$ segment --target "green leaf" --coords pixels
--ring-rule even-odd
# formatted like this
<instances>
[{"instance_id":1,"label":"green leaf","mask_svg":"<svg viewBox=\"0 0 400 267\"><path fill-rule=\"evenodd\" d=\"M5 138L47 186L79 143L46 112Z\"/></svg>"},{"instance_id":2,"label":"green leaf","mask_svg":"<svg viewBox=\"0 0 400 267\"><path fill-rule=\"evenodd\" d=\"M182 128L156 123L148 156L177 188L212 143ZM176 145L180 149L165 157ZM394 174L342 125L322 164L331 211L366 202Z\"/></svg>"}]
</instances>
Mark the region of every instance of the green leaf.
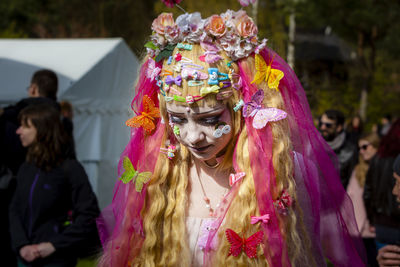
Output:
<instances>
[{"instance_id":1,"label":"green leaf","mask_svg":"<svg viewBox=\"0 0 400 267\"><path fill-rule=\"evenodd\" d=\"M155 50L159 48L152 42L150 41L148 42L144 45L144 47L149 48Z\"/></svg>"}]
</instances>

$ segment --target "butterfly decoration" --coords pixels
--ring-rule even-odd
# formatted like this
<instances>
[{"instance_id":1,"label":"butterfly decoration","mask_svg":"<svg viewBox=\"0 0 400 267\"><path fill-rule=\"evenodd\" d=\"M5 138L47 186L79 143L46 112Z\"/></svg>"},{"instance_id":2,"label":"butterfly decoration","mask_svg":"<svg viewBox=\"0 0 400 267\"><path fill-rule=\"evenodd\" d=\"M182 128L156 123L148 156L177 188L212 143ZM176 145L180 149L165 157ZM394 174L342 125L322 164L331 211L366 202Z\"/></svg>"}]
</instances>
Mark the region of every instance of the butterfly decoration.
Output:
<instances>
[{"instance_id":1,"label":"butterfly decoration","mask_svg":"<svg viewBox=\"0 0 400 267\"><path fill-rule=\"evenodd\" d=\"M143 127L146 133L147 134L151 134L151 133L155 128L156 127L154 122L155 118L159 118L160 117L160 113L158 108L157 107L156 108L154 103L148 95L144 95L143 98L143 110L140 115L133 117L126 121L126 125L130 127Z\"/></svg>"},{"instance_id":2,"label":"butterfly decoration","mask_svg":"<svg viewBox=\"0 0 400 267\"><path fill-rule=\"evenodd\" d=\"M231 246L229 250L229 252L228 256L232 255L236 257L240 254L243 249L244 251L249 258L255 258L257 255L257 248L258 246L263 240L264 233L261 231L259 231L252 235L246 239L245 238L244 236L240 237L236 232L229 228L225 231L227 239Z\"/></svg>"},{"instance_id":3,"label":"butterfly decoration","mask_svg":"<svg viewBox=\"0 0 400 267\"><path fill-rule=\"evenodd\" d=\"M243 117L254 117L252 126L256 129L260 129L266 126L267 123L281 120L287 117L287 113L285 111L275 108L262 108L262 104L264 97L264 92L260 89L252 96L251 101L245 103L242 110L243 112Z\"/></svg>"},{"instance_id":4,"label":"butterfly decoration","mask_svg":"<svg viewBox=\"0 0 400 267\"><path fill-rule=\"evenodd\" d=\"M119 179L120 180L125 184L126 184L134 180L135 188L137 192L141 192L143 188L144 184L146 184L150 180L152 173L150 172L143 172L139 173L139 172L135 170L132 163L128 157L124 157L123 162L123 166L125 170L125 171L121 176Z\"/></svg>"},{"instance_id":5,"label":"butterfly decoration","mask_svg":"<svg viewBox=\"0 0 400 267\"><path fill-rule=\"evenodd\" d=\"M291 198L290 194L285 190L284 189L280 197L277 199L273 201L275 207L278 211L280 213L284 215L286 215L288 210L288 206L289 208L293 203L292 196Z\"/></svg>"},{"instance_id":6,"label":"butterfly decoration","mask_svg":"<svg viewBox=\"0 0 400 267\"><path fill-rule=\"evenodd\" d=\"M150 59L146 73L146 77L151 79L149 80L153 81L157 78L161 71L161 68L155 66L155 61L152 59Z\"/></svg>"},{"instance_id":7,"label":"butterfly decoration","mask_svg":"<svg viewBox=\"0 0 400 267\"><path fill-rule=\"evenodd\" d=\"M264 81L266 81L270 89L274 89L278 91L278 88L280 80L284 77L284 73L280 70L271 68L271 64L269 65L265 62L263 57L259 54L255 54L255 63L256 73L254 78L252 82L250 83L254 83L258 84Z\"/></svg>"},{"instance_id":8,"label":"butterfly decoration","mask_svg":"<svg viewBox=\"0 0 400 267\"><path fill-rule=\"evenodd\" d=\"M163 50L159 52L155 59L156 62L160 62L162 60L166 58L167 60L173 53L173 51L176 45L171 44L167 44L169 45L165 46Z\"/></svg>"}]
</instances>

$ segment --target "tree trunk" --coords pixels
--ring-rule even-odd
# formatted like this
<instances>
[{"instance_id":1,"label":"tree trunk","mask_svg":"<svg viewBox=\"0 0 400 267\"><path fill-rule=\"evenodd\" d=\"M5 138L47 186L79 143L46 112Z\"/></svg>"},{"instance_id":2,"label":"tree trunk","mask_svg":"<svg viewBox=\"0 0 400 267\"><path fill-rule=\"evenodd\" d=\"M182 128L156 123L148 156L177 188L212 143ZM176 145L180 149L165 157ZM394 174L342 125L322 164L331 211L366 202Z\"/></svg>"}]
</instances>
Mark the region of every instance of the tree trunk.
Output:
<instances>
[{"instance_id":1,"label":"tree trunk","mask_svg":"<svg viewBox=\"0 0 400 267\"><path fill-rule=\"evenodd\" d=\"M295 63L295 46L294 46L296 27L295 12L292 8L292 11L289 18L289 36L287 60L289 65L292 69L294 69Z\"/></svg>"},{"instance_id":2,"label":"tree trunk","mask_svg":"<svg viewBox=\"0 0 400 267\"><path fill-rule=\"evenodd\" d=\"M255 25L257 25L258 10L259 0L256 0L252 7L252 17L254 21Z\"/></svg>"}]
</instances>

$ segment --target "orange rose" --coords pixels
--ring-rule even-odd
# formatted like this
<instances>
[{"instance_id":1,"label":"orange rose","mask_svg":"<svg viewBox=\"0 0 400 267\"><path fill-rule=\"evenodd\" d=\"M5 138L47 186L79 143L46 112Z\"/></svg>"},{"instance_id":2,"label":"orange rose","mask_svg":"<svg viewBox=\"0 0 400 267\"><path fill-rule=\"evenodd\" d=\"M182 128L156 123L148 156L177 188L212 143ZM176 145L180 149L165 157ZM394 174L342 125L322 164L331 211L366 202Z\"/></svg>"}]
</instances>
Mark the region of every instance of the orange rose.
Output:
<instances>
[{"instance_id":1,"label":"orange rose","mask_svg":"<svg viewBox=\"0 0 400 267\"><path fill-rule=\"evenodd\" d=\"M167 26L174 26L175 24L172 13L162 13L153 21L152 26L152 30L158 33L159 34L164 34L164 32Z\"/></svg>"},{"instance_id":2,"label":"orange rose","mask_svg":"<svg viewBox=\"0 0 400 267\"><path fill-rule=\"evenodd\" d=\"M237 31L241 37L246 38L250 36L254 36L257 35L258 31L258 29L251 18L245 14L242 14L244 15L238 17L236 20L236 27Z\"/></svg>"},{"instance_id":3,"label":"orange rose","mask_svg":"<svg viewBox=\"0 0 400 267\"><path fill-rule=\"evenodd\" d=\"M217 15L212 15L214 16L209 17L207 22L205 26L205 30L211 34L215 36L220 37L224 35L226 31L226 27L224 22L222 18L221 17Z\"/></svg>"}]
</instances>

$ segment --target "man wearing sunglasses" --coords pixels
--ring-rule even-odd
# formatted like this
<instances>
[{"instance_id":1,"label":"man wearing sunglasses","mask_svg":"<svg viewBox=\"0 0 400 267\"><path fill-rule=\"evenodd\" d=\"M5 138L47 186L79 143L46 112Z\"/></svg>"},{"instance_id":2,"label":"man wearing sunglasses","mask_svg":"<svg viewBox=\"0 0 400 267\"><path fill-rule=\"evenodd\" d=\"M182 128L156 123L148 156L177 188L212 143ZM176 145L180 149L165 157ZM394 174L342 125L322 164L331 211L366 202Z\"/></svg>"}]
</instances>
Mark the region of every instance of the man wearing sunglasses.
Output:
<instances>
[{"instance_id":1,"label":"man wearing sunglasses","mask_svg":"<svg viewBox=\"0 0 400 267\"><path fill-rule=\"evenodd\" d=\"M337 110L326 110L322 115L319 121L319 130L322 136L327 142L332 149L336 154L338 158L339 162L340 174L342 184L346 189L353 169L357 162L357 156L358 154L357 147L348 139L344 130L344 123L345 119L343 113Z\"/></svg>"}]
</instances>

